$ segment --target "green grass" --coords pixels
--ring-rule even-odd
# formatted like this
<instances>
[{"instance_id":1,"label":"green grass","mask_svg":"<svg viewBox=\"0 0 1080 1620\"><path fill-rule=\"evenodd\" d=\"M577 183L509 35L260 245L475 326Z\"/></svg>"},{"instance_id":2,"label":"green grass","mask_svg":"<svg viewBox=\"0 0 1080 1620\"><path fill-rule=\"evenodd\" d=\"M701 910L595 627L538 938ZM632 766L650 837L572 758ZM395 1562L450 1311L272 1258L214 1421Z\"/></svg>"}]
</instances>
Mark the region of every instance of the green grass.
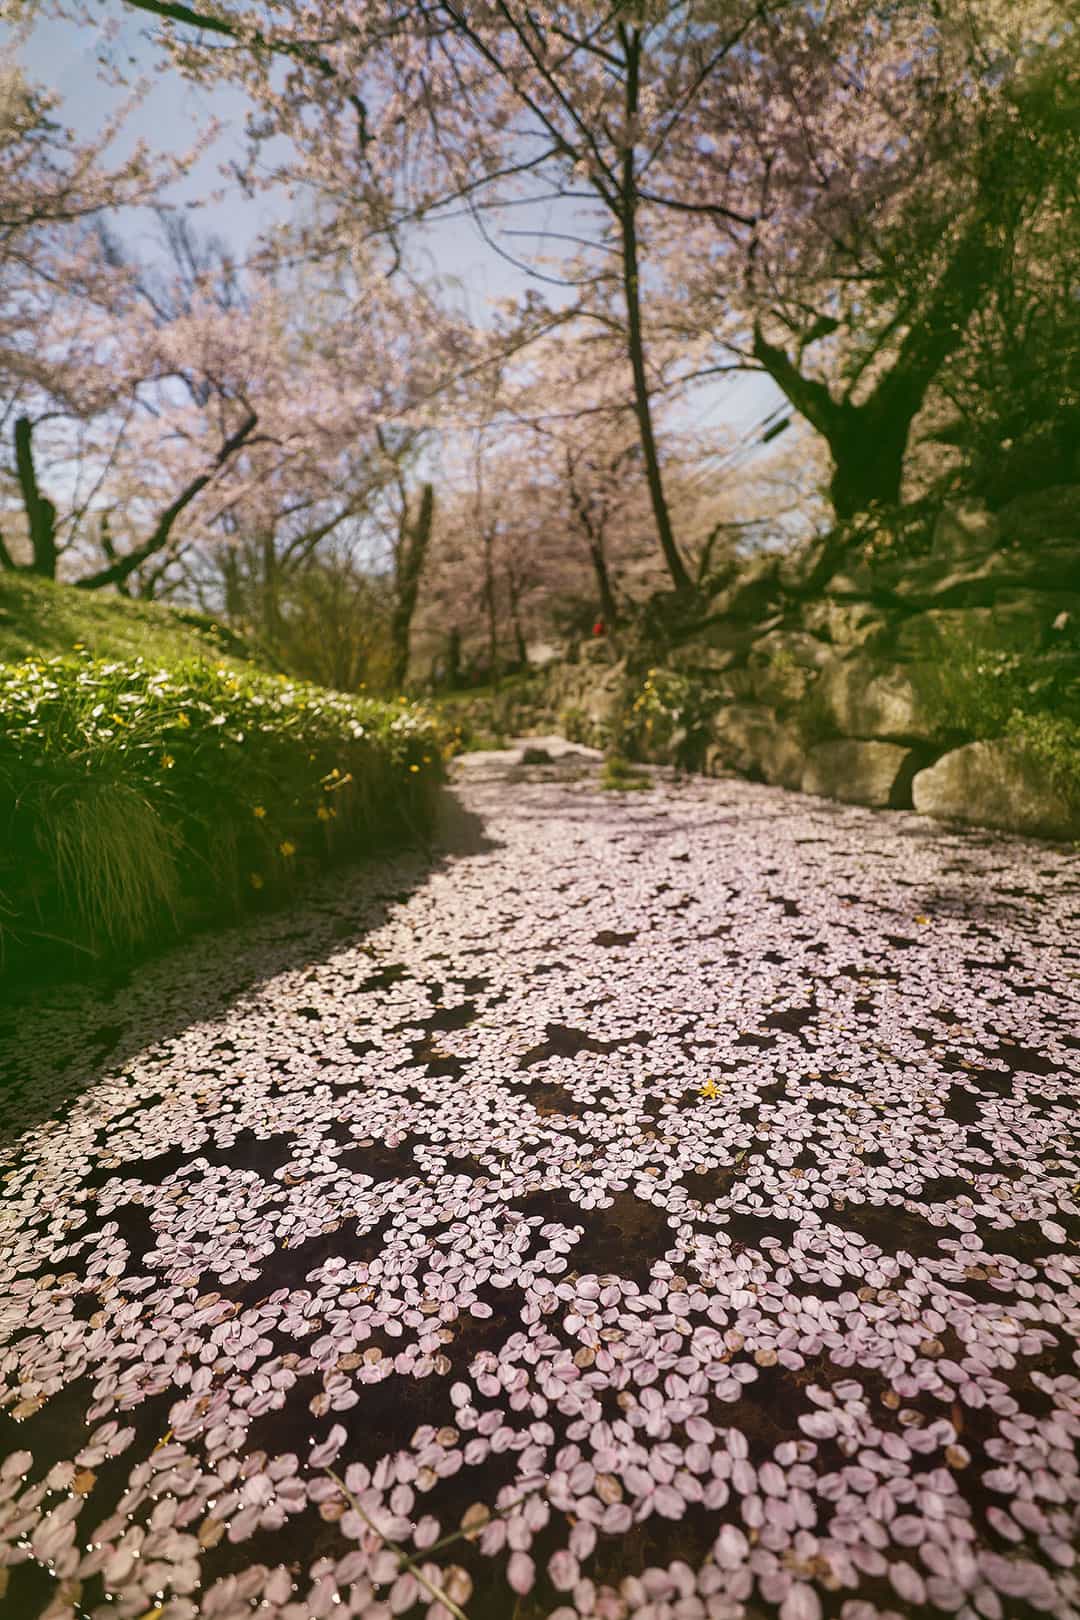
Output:
<instances>
[{"instance_id":1,"label":"green grass","mask_svg":"<svg viewBox=\"0 0 1080 1620\"><path fill-rule=\"evenodd\" d=\"M30 656L49 657L85 651L101 659L142 659L162 666L197 659L236 669L249 667L256 655L236 634L205 615L156 603L133 600L100 592L89 592L20 573L0 572L0 662L17 662Z\"/></svg>"},{"instance_id":2,"label":"green grass","mask_svg":"<svg viewBox=\"0 0 1080 1620\"><path fill-rule=\"evenodd\" d=\"M280 900L313 866L425 833L443 766L434 722L421 709L337 693L231 661L95 658L87 651L0 665L0 971L35 976L50 958L68 968L76 960L110 961L176 937L184 928Z\"/></svg>"},{"instance_id":3,"label":"green grass","mask_svg":"<svg viewBox=\"0 0 1080 1620\"><path fill-rule=\"evenodd\" d=\"M642 791L652 789L652 780L647 772L630 764L626 759L617 754L609 754L605 760L600 777L600 788L606 791Z\"/></svg>"}]
</instances>

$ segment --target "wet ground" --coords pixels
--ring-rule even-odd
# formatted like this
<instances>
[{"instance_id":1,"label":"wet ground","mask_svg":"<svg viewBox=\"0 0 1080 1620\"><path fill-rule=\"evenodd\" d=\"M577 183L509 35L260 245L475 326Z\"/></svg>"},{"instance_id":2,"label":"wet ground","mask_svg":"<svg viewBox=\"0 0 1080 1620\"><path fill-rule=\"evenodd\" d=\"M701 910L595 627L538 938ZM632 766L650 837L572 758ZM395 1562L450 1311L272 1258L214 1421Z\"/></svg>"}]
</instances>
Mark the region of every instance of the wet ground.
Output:
<instances>
[{"instance_id":1,"label":"wet ground","mask_svg":"<svg viewBox=\"0 0 1080 1620\"><path fill-rule=\"evenodd\" d=\"M0 1615L300 1620L323 1615L640 1620L864 1620L944 1614L995 1620L1080 1616L1075 1550L1080 1535L1080 1148L1080 862L1073 851L846 807L743 782L657 777L650 792L603 793L588 761L518 767L513 755L464 763L438 849L323 878L300 908L195 941L106 988L56 991L6 1017L0 1096Z\"/></svg>"}]
</instances>

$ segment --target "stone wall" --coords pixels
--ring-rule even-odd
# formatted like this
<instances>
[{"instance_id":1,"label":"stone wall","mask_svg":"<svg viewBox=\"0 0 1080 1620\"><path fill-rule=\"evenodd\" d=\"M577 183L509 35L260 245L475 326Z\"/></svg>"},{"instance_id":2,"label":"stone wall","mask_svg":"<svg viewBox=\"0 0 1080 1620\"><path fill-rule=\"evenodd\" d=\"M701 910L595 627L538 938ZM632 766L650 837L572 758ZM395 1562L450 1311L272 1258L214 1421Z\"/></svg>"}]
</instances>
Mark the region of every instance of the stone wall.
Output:
<instances>
[{"instance_id":1,"label":"stone wall","mask_svg":"<svg viewBox=\"0 0 1080 1620\"><path fill-rule=\"evenodd\" d=\"M756 557L727 578L689 632L673 634L658 661L709 694L709 712L697 738L699 757L687 761L713 773L735 771L785 787L871 806L915 809L928 814L1052 838L1080 838L1080 813L1011 737L974 738L943 719L940 692L960 647L970 656L1020 652L1038 674L1043 665L1080 712L1080 488L1068 486L1017 499L993 514L978 504L946 506L913 548L866 545L836 572L826 538L787 558ZM626 735L627 697L642 678L592 645L578 661L550 672L544 720L566 727L582 741L603 745Z\"/></svg>"}]
</instances>

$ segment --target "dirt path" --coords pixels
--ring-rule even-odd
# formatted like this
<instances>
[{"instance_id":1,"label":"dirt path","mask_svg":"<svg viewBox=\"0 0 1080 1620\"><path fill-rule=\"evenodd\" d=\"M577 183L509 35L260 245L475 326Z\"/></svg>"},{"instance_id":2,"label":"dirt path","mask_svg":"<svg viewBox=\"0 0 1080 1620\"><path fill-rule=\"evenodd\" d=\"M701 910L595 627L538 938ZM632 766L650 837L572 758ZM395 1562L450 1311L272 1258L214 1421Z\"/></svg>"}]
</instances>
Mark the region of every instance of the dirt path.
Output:
<instances>
[{"instance_id":1,"label":"dirt path","mask_svg":"<svg viewBox=\"0 0 1080 1620\"><path fill-rule=\"evenodd\" d=\"M658 780L648 793L603 794L588 766L514 767L484 759L464 765L442 851L324 880L301 909L176 951L107 994L65 994L23 1016L4 1054L0 1301L0 1614L301 1620L322 1615L671 1620L1079 1617L1080 1237L1080 864L1071 852L728 782Z\"/></svg>"}]
</instances>

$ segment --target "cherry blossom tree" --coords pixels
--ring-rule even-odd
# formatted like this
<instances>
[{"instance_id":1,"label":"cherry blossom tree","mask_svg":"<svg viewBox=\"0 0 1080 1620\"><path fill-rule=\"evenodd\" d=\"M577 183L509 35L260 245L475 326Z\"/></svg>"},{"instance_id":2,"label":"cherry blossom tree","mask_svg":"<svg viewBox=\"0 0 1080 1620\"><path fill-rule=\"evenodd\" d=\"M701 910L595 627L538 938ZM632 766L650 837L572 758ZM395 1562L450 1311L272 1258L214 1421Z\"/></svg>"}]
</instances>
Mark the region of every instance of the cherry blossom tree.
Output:
<instances>
[{"instance_id":1,"label":"cherry blossom tree","mask_svg":"<svg viewBox=\"0 0 1080 1620\"><path fill-rule=\"evenodd\" d=\"M518 2L481 6L438 0L415 6L287 3L253 13L213 0L203 7L167 0L128 0L131 7L162 20L161 40L183 72L228 77L248 89L255 106L250 129L256 148L275 134L289 135L297 156L269 165L265 178L309 185L327 206L305 245L315 252L325 229L339 237L378 233L397 245L404 229L452 207L467 209L484 230L497 212L544 197L562 206L583 258L569 276L577 295L605 290L607 308L597 318L612 319L611 292L615 293L656 536L673 584L683 590L691 583L671 523L654 425L643 305L647 280L645 211L657 205L696 212L699 202L664 193L666 150L709 79L733 59L762 11L752 0L683 0L660 9L643 4L602 9L590 0L566 0L537 14ZM706 202L709 213L732 213L722 197Z\"/></svg>"}]
</instances>

